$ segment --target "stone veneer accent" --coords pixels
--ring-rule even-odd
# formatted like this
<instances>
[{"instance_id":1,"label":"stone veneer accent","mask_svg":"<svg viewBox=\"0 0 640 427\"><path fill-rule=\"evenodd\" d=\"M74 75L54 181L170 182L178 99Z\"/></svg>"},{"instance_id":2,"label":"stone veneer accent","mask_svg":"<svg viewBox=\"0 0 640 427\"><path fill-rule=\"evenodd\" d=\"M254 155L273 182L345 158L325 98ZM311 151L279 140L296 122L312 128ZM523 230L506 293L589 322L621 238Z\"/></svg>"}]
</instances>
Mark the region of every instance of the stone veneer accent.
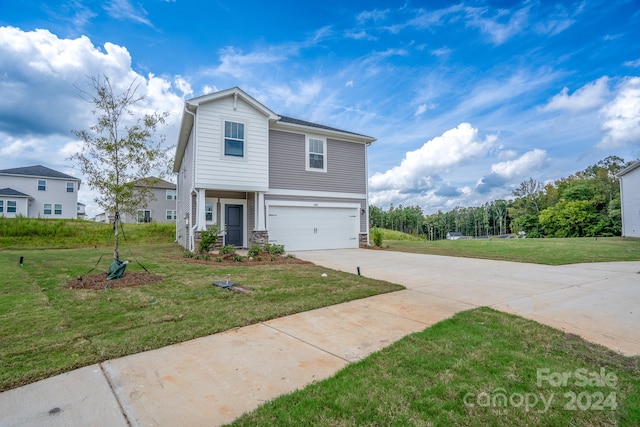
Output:
<instances>
[{"instance_id":1,"label":"stone veneer accent","mask_svg":"<svg viewBox=\"0 0 640 427\"><path fill-rule=\"evenodd\" d=\"M368 247L368 234L364 233L360 233L362 234L359 234L359 246L360 248L364 248Z\"/></svg>"},{"instance_id":2,"label":"stone veneer accent","mask_svg":"<svg viewBox=\"0 0 640 427\"><path fill-rule=\"evenodd\" d=\"M252 231L249 240L249 246L250 246L254 243L258 243L263 249L265 246L268 242L269 237L268 235L268 231Z\"/></svg>"}]
</instances>

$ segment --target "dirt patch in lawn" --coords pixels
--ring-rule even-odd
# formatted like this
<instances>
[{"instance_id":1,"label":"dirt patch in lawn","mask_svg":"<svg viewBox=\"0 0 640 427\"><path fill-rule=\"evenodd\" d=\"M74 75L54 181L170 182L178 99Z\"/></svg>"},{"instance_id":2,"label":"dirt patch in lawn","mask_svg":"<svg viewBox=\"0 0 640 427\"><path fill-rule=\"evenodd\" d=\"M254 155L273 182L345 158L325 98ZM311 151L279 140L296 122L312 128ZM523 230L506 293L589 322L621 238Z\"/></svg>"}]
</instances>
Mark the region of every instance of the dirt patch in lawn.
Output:
<instances>
[{"instance_id":1,"label":"dirt patch in lawn","mask_svg":"<svg viewBox=\"0 0 640 427\"><path fill-rule=\"evenodd\" d=\"M139 286L151 284L162 280L162 276L157 275L145 272L135 272L131 273L125 273L121 278L113 280L106 280L106 273L104 273L89 275L79 277L67 283L66 287L72 289L85 289L102 290L106 288L110 289L119 288Z\"/></svg>"}]
</instances>

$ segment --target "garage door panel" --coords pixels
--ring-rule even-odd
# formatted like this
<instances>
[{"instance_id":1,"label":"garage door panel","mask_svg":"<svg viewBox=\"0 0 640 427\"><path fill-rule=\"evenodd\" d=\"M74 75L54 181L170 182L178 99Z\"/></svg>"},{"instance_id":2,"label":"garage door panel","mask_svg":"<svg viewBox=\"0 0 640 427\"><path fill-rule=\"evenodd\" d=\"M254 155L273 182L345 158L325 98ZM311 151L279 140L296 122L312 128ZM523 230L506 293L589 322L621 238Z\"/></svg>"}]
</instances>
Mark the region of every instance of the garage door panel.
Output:
<instances>
[{"instance_id":1,"label":"garage door panel","mask_svg":"<svg viewBox=\"0 0 640 427\"><path fill-rule=\"evenodd\" d=\"M271 206L269 210L269 238L271 243L284 244L286 250L330 249L345 248L358 248L358 209L350 207L311 207L289 206Z\"/></svg>"}]
</instances>

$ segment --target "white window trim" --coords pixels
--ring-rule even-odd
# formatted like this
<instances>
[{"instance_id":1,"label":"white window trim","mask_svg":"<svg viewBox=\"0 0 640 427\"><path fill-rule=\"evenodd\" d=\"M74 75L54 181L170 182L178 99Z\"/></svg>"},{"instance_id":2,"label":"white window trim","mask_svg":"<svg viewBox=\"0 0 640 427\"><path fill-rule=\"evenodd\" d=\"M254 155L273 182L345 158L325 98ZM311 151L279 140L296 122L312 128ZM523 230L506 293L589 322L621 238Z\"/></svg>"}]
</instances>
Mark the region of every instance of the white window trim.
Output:
<instances>
[{"instance_id":1,"label":"white window trim","mask_svg":"<svg viewBox=\"0 0 640 427\"><path fill-rule=\"evenodd\" d=\"M0 214L4 213L4 200L0 200Z\"/></svg>"},{"instance_id":2,"label":"white window trim","mask_svg":"<svg viewBox=\"0 0 640 427\"><path fill-rule=\"evenodd\" d=\"M75 193L75 183L71 181L67 181L66 183L66 187L65 191L68 193ZM69 191L70 187L72 191ZM71 185L71 186L69 185L70 183Z\"/></svg>"},{"instance_id":3,"label":"white window trim","mask_svg":"<svg viewBox=\"0 0 640 427\"><path fill-rule=\"evenodd\" d=\"M205 217L205 222L207 225L211 225L216 223L217 221L217 212L218 198L205 198L205 203L204 208L205 212L204 219ZM207 221L206 217L206 204L211 204L212 206L212 219Z\"/></svg>"},{"instance_id":4,"label":"white window trim","mask_svg":"<svg viewBox=\"0 0 640 427\"><path fill-rule=\"evenodd\" d=\"M177 200L177 190L167 189L165 191L165 200Z\"/></svg>"},{"instance_id":5,"label":"white window trim","mask_svg":"<svg viewBox=\"0 0 640 427\"><path fill-rule=\"evenodd\" d=\"M176 220L177 218L177 211L175 210L166 210L165 217L166 220Z\"/></svg>"},{"instance_id":6,"label":"white window trim","mask_svg":"<svg viewBox=\"0 0 640 427\"><path fill-rule=\"evenodd\" d=\"M6 213L18 213L18 209L17 211L18 205L17 200L7 200L6 211ZM14 211L9 211L10 207L14 209ZM12 206L8 205L11 203L15 204Z\"/></svg>"},{"instance_id":7,"label":"white window trim","mask_svg":"<svg viewBox=\"0 0 640 427\"><path fill-rule=\"evenodd\" d=\"M53 215L63 215L63 204L61 203L54 203L53 206ZM56 213L56 207L59 206L60 208L60 213Z\"/></svg>"},{"instance_id":8,"label":"white window trim","mask_svg":"<svg viewBox=\"0 0 640 427\"><path fill-rule=\"evenodd\" d=\"M221 150L221 158L226 160L246 162L248 157L248 148L247 135L248 127L247 122L238 118L222 118L221 129L221 142L220 146ZM242 124L244 128L243 149L243 155L241 156L227 155L225 152L225 138L226 140L225 131L225 124L226 122Z\"/></svg>"},{"instance_id":9,"label":"white window trim","mask_svg":"<svg viewBox=\"0 0 640 427\"><path fill-rule=\"evenodd\" d=\"M47 180L45 179L38 179L37 182L37 191L46 191L47 185ZM40 187L40 181L43 181L44 183L44 189L41 190Z\"/></svg>"},{"instance_id":10,"label":"white window trim","mask_svg":"<svg viewBox=\"0 0 640 427\"><path fill-rule=\"evenodd\" d=\"M305 135L305 165L306 171L327 173L327 140L325 137L314 135ZM323 145L323 168L314 168L310 166L309 158L310 154L310 139L322 141Z\"/></svg>"},{"instance_id":11,"label":"white window trim","mask_svg":"<svg viewBox=\"0 0 640 427\"><path fill-rule=\"evenodd\" d=\"M53 204L51 203L47 203L43 204L43 215L53 215L54 210L53 208ZM47 211L47 206L49 206L48 211L49 209L49 213L45 212Z\"/></svg>"}]
</instances>

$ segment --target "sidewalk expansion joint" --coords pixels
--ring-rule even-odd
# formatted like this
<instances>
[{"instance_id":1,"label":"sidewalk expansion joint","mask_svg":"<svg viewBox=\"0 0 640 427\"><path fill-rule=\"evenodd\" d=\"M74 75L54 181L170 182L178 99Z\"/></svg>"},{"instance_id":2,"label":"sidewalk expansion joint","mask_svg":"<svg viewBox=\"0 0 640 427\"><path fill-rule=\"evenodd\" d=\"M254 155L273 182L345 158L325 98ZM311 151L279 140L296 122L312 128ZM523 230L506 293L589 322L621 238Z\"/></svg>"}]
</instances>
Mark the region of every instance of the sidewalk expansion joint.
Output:
<instances>
[{"instance_id":1,"label":"sidewalk expansion joint","mask_svg":"<svg viewBox=\"0 0 640 427\"><path fill-rule=\"evenodd\" d=\"M272 329L273 330L283 334L292 338L309 346L317 349L323 352L351 364L352 361L346 358L331 352L312 343L304 340L289 333L283 330L277 328L271 325L264 323L260 323L263 325Z\"/></svg>"},{"instance_id":2,"label":"sidewalk expansion joint","mask_svg":"<svg viewBox=\"0 0 640 427\"><path fill-rule=\"evenodd\" d=\"M104 367L102 363L98 363L99 366L103 375L107 382L111 391L126 422L128 426L132 427L132 425L119 397L111 381L111 379Z\"/></svg>"}]
</instances>

